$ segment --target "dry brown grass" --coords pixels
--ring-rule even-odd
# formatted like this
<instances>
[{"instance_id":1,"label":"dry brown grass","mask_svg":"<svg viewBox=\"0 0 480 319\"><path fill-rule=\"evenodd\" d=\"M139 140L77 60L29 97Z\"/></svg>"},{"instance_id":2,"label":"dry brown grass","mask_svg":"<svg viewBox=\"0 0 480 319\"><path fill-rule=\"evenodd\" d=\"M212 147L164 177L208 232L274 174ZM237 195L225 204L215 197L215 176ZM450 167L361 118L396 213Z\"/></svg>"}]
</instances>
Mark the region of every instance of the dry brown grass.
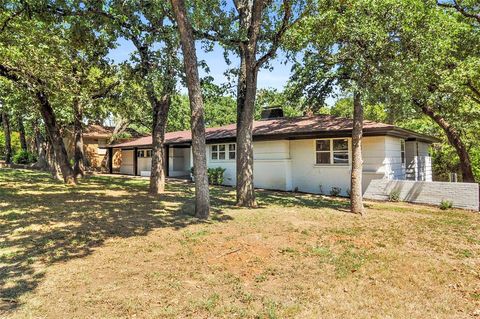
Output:
<instances>
[{"instance_id":1,"label":"dry brown grass","mask_svg":"<svg viewBox=\"0 0 480 319\"><path fill-rule=\"evenodd\" d=\"M260 208L254 210L236 209L233 205L234 193L228 188L212 188L214 212L211 220L203 222L191 217L193 189L191 184L170 181L166 195L156 198L146 195L147 180L97 177L87 179L74 189L54 182L42 173L0 169L0 278L3 315L14 318L157 318L161 317L182 318L425 318L480 318L480 214L455 210L447 211L401 203L368 203L368 216L364 218L348 214L348 202L311 195L258 191Z\"/></svg>"}]
</instances>

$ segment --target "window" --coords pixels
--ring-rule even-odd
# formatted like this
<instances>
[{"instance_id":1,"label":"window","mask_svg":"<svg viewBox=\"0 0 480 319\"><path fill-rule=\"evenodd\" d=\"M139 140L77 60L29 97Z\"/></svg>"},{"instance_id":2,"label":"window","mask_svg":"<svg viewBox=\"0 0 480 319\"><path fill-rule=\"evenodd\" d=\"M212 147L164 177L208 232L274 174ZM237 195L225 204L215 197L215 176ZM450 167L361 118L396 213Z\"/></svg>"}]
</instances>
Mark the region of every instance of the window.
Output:
<instances>
[{"instance_id":1,"label":"window","mask_svg":"<svg viewBox=\"0 0 480 319\"><path fill-rule=\"evenodd\" d=\"M152 156L152 151L150 150L138 150L137 153L137 157L140 158L148 158Z\"/></svg>"},{"instance_id":2,"label":"window","mask_svg":"<svg viewBox=\"0 0 480 319\"><path fill-rule=\"evenodd\" d=\"M221 160L225 160L226 156L225 154L225 150L226 148L224 144L222 145L218 145L218 159Z\"/></svg>"},{"instance_id":3,"label":"window","mask_svg":"<svg viewBox=\"0 0 480 319\"><path fill-rule=\"evenodd\" d=\"M235 160L236 158L236 145L234 144L218 144L216 145L212 145L211 148L211 159L214 160Z\"/></svg>"},{"instance_id":4,"label":"window","mask_svg":"<svg viewBox=\"0 0 480 319\"><path fill-rule=\"evenodd\" d=\"M401 140L401 163L404 164L405 164L405 140Z\"/></svg>"},{"instance_id":5,"label":"window","mask_svg":"<svg viewBox=\"0 0 480 319\"><path fill-rule=\"evenodd\" d=\"M326 164L347 165L349 162L349 154L348 139L323 139L321 140L316 140L316 164L322 165Z\"/></svg>"},{"instance_id":6,"label":"window","mask_svg":"<svg viewBox=\"0 0 480 319\"><path fill-rule=\"evenodd\" d=\"M236 144L229 144L229 159L232 160L236 159Z\"/></svg>"},{"instance_id":7,"label":"window","mask_svg":"<svg viewBox=\"0 0 480 319\"><path fill-rule=\"evenodd\" d=\"M316 163L319 164L329 164L331 163L330 158L330 144L331 140L317 140L316 143Z\"/></svg>"}]
</instances>

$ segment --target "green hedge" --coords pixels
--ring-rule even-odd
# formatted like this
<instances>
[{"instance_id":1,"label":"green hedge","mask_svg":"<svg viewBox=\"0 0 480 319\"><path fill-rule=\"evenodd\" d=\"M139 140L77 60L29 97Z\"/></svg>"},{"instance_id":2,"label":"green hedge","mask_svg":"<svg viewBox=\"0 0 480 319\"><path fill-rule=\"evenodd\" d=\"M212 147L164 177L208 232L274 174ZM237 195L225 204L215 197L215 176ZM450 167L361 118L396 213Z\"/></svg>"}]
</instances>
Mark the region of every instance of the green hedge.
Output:
<instances>
[{"instance_id":1,"label":"green hedge","mask_svg":"<svg viewBox=\"0 0 480 319\"><path fill-rule=\"evenodd\" d=\"M222 185L224 182L224 173L226 169L221 167L216 167L218 168L208 168L207 171L208 181L210 185ZM192 166L191 170L192 176L194 173L194 169Z\"/></svg>"}]
</instances>

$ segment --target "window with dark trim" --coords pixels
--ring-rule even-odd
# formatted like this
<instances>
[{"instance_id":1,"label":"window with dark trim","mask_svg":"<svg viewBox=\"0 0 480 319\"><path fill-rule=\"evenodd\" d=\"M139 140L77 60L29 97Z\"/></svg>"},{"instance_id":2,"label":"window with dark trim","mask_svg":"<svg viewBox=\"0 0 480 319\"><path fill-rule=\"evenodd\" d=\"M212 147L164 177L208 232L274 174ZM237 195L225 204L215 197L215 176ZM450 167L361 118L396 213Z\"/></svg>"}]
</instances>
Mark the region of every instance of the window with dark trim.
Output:
<instances>
[{"instance_id":1,"label":"window with dark trim","mask_svg":"<svg viewBox=\"0 0 480 319\"><path fill-rule=\"evenodd\" d=\"M349 152L348 139L320 139L315 141L316 164L321 165L349 165Z\"/></svg>"},{"instance_id":2,"label":"window with dark trim","mask_svg":"<svg viewBox=\"0 0 480 319\"><path fill-rule=\"evenodd\" d=\"M405 164L405 140L402 139L401 142L401 163L404 164Z\"/></svg>"}]
</instances>

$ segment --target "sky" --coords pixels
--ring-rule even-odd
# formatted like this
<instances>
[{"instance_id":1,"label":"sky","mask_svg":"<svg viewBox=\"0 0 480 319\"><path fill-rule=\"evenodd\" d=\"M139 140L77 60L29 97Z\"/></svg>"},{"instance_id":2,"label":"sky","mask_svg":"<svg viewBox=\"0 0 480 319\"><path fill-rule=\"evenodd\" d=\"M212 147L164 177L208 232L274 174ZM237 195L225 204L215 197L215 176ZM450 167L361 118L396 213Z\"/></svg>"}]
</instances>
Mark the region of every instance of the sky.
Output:
<instances>
[{"instance_id":1,"label":"sky","mask_svg":"<svg viewBox=\"0 0 480 319\"><path fill-rule=\"evenodd\" d=\"M208 75L213 77L216 84L221 84L227 82L224 72L233 66L238 66L239 60L231 55L232 65L228 66L224 59L222 47L216 45L212 52L205 53L198 41L197 44L197 56L199 61L204 60L210 69L210 73L207 74L204 70L200 69L199 71L201 77ZM281 52L274 61L273 59L270 66L274 67L272 71L265 69L260 70L258 77L258 88L273 88L282 91L289 78L292 65L291 61L285 64L285 55ZM109 58L113 59L117 64L128 60L130 55L135 49L134 45L129 41L125 39L120 39L118 43L118 47L112 50L109 55ZM186 92L186 88L182 88L182 91Z\"/></svg>"}]
</instances>

